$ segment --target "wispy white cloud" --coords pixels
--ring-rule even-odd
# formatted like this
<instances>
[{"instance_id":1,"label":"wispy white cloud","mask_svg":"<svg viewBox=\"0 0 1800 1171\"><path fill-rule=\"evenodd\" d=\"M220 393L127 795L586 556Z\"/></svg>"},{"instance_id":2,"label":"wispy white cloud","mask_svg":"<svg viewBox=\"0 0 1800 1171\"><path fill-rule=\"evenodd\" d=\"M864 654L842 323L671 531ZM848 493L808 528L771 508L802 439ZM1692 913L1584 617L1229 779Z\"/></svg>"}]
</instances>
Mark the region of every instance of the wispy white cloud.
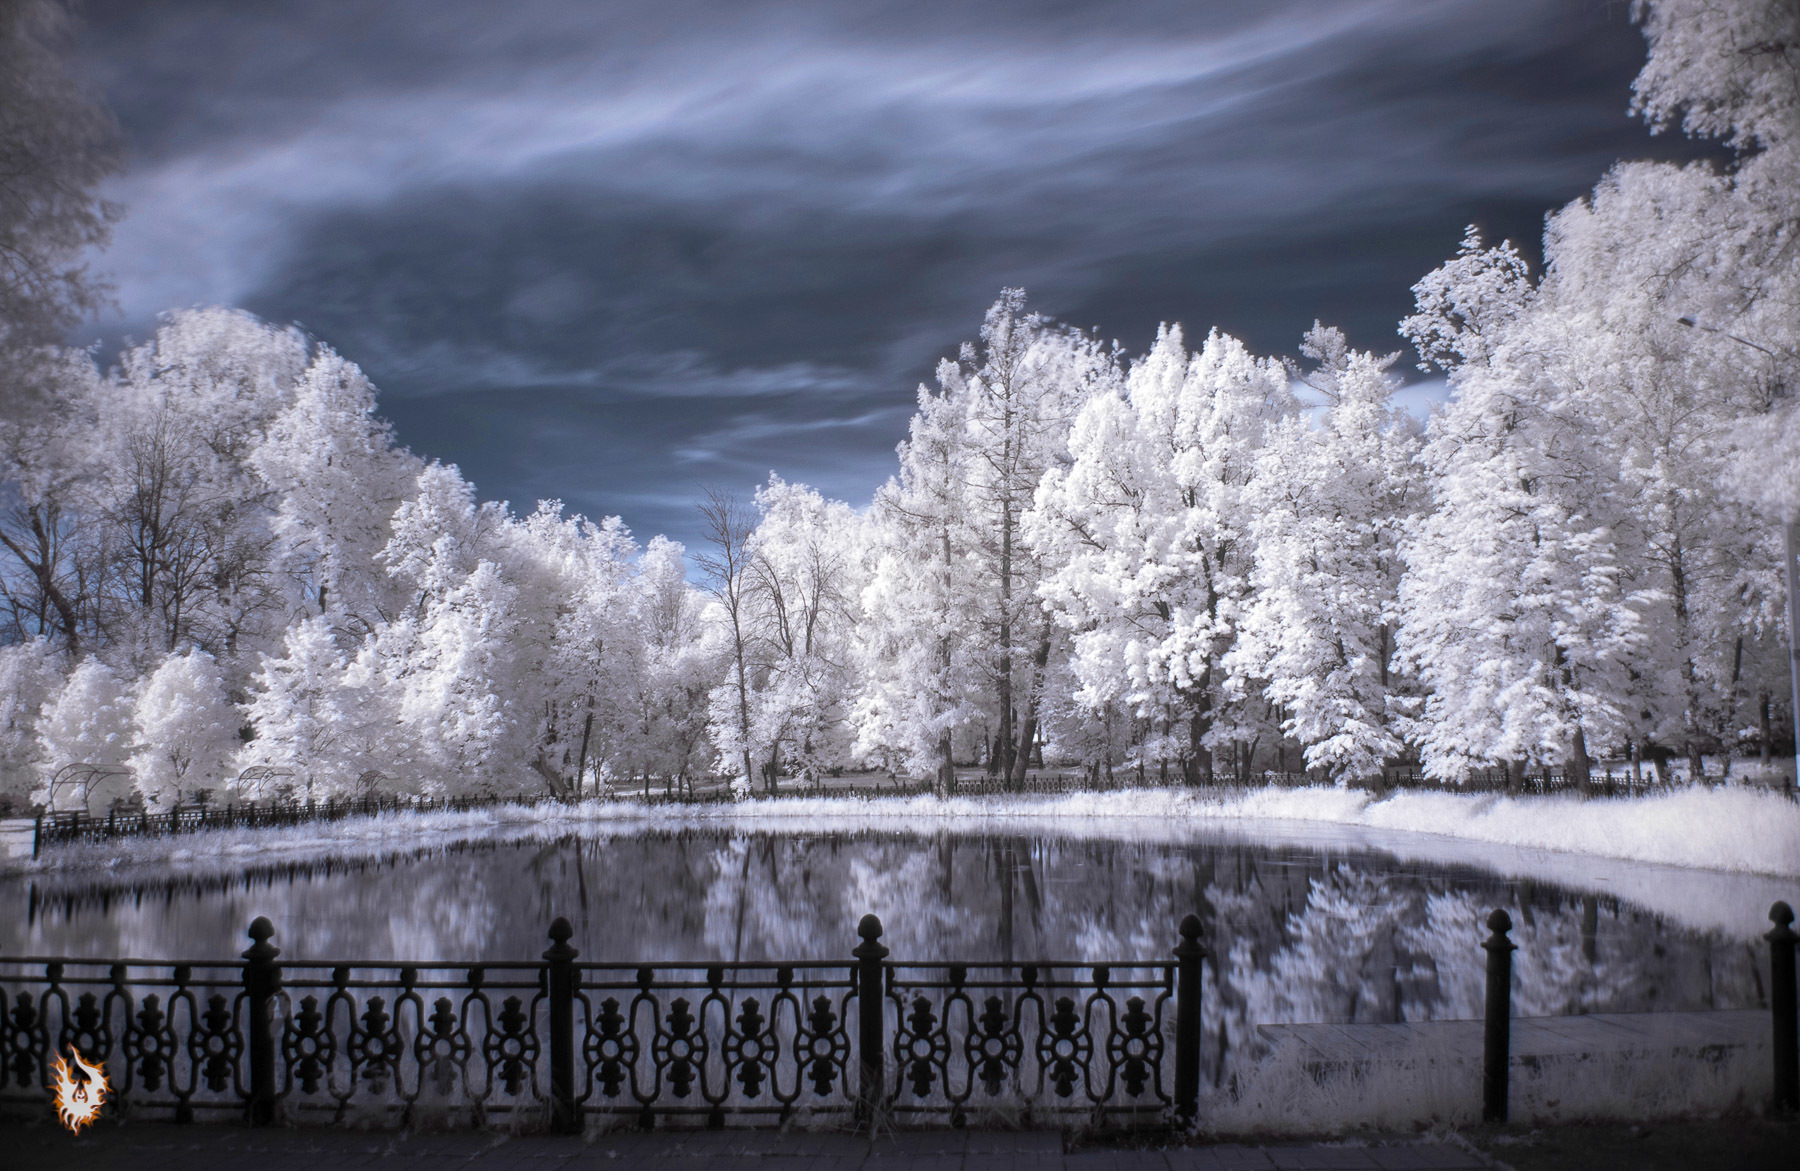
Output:
<instances>
[{"instance_id":1,"label":"wispy white cloud","mask_svg":"<svg viewBox=\"0 0 1800 1171\"><path fill-rule=\"evenodd\" d=\"M804 29L775 8L767 22L732 21L731 38L695 31L650 47L633 69L602 52L592 67L503 70L476 55L408 86L363 86L339 73L323 79L344 87L336 99L314 96L278 133L202 136L131 169L108 192L133 209L105 262L116 273L127 317L140 319L177 304L242 301L285 260L306 220L331 210L382 205L434 187L489 187L546 182L666 200L729 203L733 216L783 215L822 205L917 217L1001 213L1010 203L1055 221L1058 202L1108 187L1115 203L1135 170L1161 183L1129 194L1151 219L1192 214L1227 232L1311 210L1392 180L1392 171L1460 130L1456 123L1367 126L1395 113L1314 99L1306 120L1285 117L1285 102L1338 71L1377 59L1383 46L1437 24L1456 30L1441 50L1452 57L1484 26L1474 1L1388 2L1281 4L1217 32L1198 19L1168 29L1121 23L1105 39L1025 38L919 29L911 39L859 39L840 29ZM1356 150L1331 151L1347 130L1354 131ZM211 100L228 103L236 88L228 81ZM1459 181L1440 154L1438 180ZM482 32L506 21L497 8ZM584 32L599 47L600 25ZM211 116L231 126L229 109Z\"/></svg>"},{"instance_id":2,"label":"wispy white cloud","mask_svg":"<svg viewBox=\"0 0 1800 1171\"><path fill-rule=\"evenodd\" d=\"M974 328L1000 285L1025 284L1037 306L1142 346L1159 320L1184 320L1195 338L1216 322L1265 352L1290 348L1315 315L1346 327L1355 345L1388 350L1411 281L1444 258L1468 220L1510 215L1507 231L1532 235L1542 211L1588 187L1626 140L1625 86L1641 44L1610 0L1099 0L1049 7L1027 0L679 0L399 0L222 6L207 0L93 0L86 60L134 134L135 161L107 192L131 208L101 266L116 277L127 327L141 335L165 308L234 302L312 327L374 375L407 442L471 468L484 492L523 500L558 494L591 512L623 511L640 531L683 526L696 477L756 483L771 469L859 500L887 475L917 381ZM1410 410L1443 393L1441 382L1402 390Z\"/></svg>"}]
</instances>

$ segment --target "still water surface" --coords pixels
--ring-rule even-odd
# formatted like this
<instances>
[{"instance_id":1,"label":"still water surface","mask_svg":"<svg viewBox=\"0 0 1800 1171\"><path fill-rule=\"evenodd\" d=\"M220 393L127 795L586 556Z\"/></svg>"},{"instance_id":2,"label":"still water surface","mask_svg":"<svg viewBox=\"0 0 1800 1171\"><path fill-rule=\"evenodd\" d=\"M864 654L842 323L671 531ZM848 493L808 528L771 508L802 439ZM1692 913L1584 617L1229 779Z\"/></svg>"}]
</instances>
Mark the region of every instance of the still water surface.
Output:
<instances>
[{"instance_id":1,"label":"still water surface","mask_svg":"<svg viewBox=\"0 0 1800 1171\"><path fill-rule=\"evenodd\" d=\"M256 866L196 878L172 862L159 874L120 877L75 871L0 876L0 954L200 959L236 955L251 917L269 915L286 959L507 960L537 958L551 917L568 915L583 958L618 961L847 958L862 914L879 914L895 959L1116 960L1167 956L1183 914L1200 913L1210 945L1207 1016L1248 1025L1288 1021L1392 1021L1479 1017L1483 982L1482 921L1493 907L1509 907L1516 924L1517 1015L1762 1006L1764 958L1753 937L1687 927L1605 892L1501 877L1473 867L1410 862L1379 851L1249 844L1226 839L1152 843L1019 834L805 833L692 828L676 831L455 845L377 859Z\"/></svg>"}]
</instances>

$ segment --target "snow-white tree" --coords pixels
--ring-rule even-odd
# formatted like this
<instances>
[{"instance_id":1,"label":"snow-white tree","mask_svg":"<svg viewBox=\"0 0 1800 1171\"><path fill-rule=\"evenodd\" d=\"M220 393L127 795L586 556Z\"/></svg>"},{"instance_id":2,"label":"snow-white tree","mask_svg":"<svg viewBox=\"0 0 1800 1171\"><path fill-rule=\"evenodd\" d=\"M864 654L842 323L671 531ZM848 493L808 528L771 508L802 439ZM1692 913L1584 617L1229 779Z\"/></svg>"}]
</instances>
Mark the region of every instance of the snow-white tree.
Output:
<instances>
[{"instance_id":1,"label":"snow-white tree","mask_svg":"<svg viewBox=\"0 0 1800 1171\"><path fill-rule=\"evenodd\" d=\"M736 772L735 789L746 793L756 778L755 760L764 757L769 746L760 741L753 713L754 691L760 664L752 607L751 557L748 546L754 527L753 517L737 497L723 490L709 488L706 502L700 505L708 548L697 560L715 604L716 615L713 619L727 632L730 658L726 677L715 685L708 702L708 727L721 771Z\"/></svg>"},{"instance_id":2,"label":"snow-white tree","mask_svg":"<svg viewBox=\"0 0 1800 1171\"><path fill-rule=\"evenodd\" d=\"M1476 245L1420 287L1421 314L1406 323L1426 359L1450 366L1458 398L1426 458L1465 464L1462 502L1421 531L1441 546L1487 542L1491 564L1461 566L1502 588L1452 619L1440 592L1433 653L1509 630L1508 646L1488 645L1465 660L1498 671L1475 706L1450 702L1463 668L1450 664L1426 711L1429 734L1441 739L1473 731L1467 743L1585 768L1585 740L1600 735L1684 746L1696 771L1702 753L1733 743L1744 722L1742 698L1760 691L1766 714L1771 656L1760 651L1778 631L1775 531L1719 492L1741 445L1781 431L1785 400L1800 373L1800 213L1792 194L1800 185L1800 13L1789 6L1658 0L1635 8L1650 42L1650 57L1635 86L1637 108L1659 129L1681 122L1692 133L1721 137L1740 153L1733 167L1636 163L1616 167L1593 192L1552 217L1545 237L1546 276L1534 292L1519 273L1483 283L1475 269L1505 269ZM1456 588L1437 555L1425 555L1415 597ZM1446 288L1493 326L1470 329L1446 310ZM1534 651L1514 638L1516 620L1540 625L1525 641L1549 640ZM1486 454L1464 459L1451 453L1479 433ZM1519 726L1501 735L1501 708Z\"/></svg>"},{"instance_id":3,"label":"snow-white tree","mask_svg":"<svg viewBox=\"0 0 1800 1171\"><path fill-rule=\"evenodd\" d=\"M874 624L866 688L856 711L862 752L896 754L917 770L930 765L948 788L957 731L980 731L980 756L994 774L1021 781L1037 742L1057 628L1038 587L1049 567L1024 534L1025 517L1044 470L1066 460L1070 421L1086 399L1111 390L1118 378L1113 355L1092 338L1026 311L1023 290L1007 289L986 314L979 345L965 344L957 362L940 362L936 394L922 386L909 440L900 447L901 473L878 497L864 613Z\"/></svg>"},{"instance_id":4,"label":"snow-white tree","mask_svg":"<svg viewBox=\"0 0 1800 1171\"><path fill-rule=\"evenodd\" d=\"M360 789L424 790L434 793L492 789L498 781L489 768L507 771L526 764L525 745L515 743L509 759L503 742L520 724L505 708L513 673L509 638L515 627L513 609L516 593L493 559L502 556L498 536L507 519L500 504L477 504L473 489L454 467L433 463L417 475L416 489L393 514L390 540L375 557L403 590L407 603L401 614L366 635L344 674L347 686L361 693L360 732L371 739L359 746Z\"/></svg>"},{"instance_id":5,"label":"snow-white tree","mask_svg":"<svg viewBox=\"0 0 1800 1171\"><path fill-rule=\"evenodd\" d=\"M417 474L412 491L390 519L391 537L375 558L389 573L411 588L408 604L417 612L458 585L480 559L494 552L493 539L506 519L503 505L477 502L473 485L467 483L455 466L433 462Z\"/></svg>"},{"instance_id":6,"label":"snow-white tree","mask_svg":"<svg viewBox=\"0 0 1800 1171\"><path fill-rule=\"evenodd\" d=\"M1299 409L1282 363L1256 359L1236 340L1214 332L1197 355L1187 353L1179 327L1163 327L1150 354L1132 365L1123 394L1097 394L1081 412L1069 442L1072 465L1045 474L1027 528L1032 543L1056 568L1040 588L1072 633L1079 695L1092 709L1122 699L1152 730L1141 750L1154 763L1178 762L1192 780L1209 769L1211 748L1241 739L1246 727L1240 710L1232 708L1225 666L1249 595L1252 552L1245 495L1269 427Z\"/></svg>"},{"instance_id":7,"label":"snow-white tree","mask_svg":"<svg viewBox=\"0 0 1800 1171\"><path fill-rule=\"evenodd\" d=\"M634 620L630 559L638 549L618 517L594 523L580 517L563 517L560 502L546 501L525 521L507 524L499 533L509 581L517 587L516 632L502 652L511 657L517 688L510 700L525 722L521 730L535 745L530 763L555 791L578 788L591 762L597 768L630 752L629 703L642 662L643 637Z\"/></svg>"},{"instance_id":8,"label":"snow-white tree","mask_svg":"<svg viewBox=\"0 0 1800 1171\"><path fill-rule=\"evenodd\" d=\"M724 627L706 620L707 596L687 583L684 548L661 536L652 539L639 559L632 610L636 635L641 643L641 665L631 681L636 685L625 701L629 716L623 767L614 772L641 773L647 786L652 775L663 776L671 787L691 787L693 780L707 769L713 754L708 737L709 694L726 669L727 648Z\"/></svg>"},{"instance_id":9,"label":"snow-white tree","mask_svg":"<svg viewBox=\"0 0 1800 1171\"><path fill-rule=\"evenodd\" d=\"M1782 516L1747 514L1717 488L1746 444L1749 463L1779 473L1757 453L1781 432L1800 381L1800 156L1800 10L1788 4L1658 0L1636 6L1651 51L1634 85L1634 106L1658 131L1679 124L1690 134L1721 139L1737 153L1729 169L1639 163L1617 169L1597 190L1590 206L1571 205L1551 224L1561 258L1556 270L1637 358L1627 380L1635 391L1622 402L1630 428L1626 458L1646 522L1645 543L1669 601L1662 622L1671 636L1659 676L1675 683L1663 689L1657 733L1667 741L1685 740L1693 767L1702 748L1734 739L1740 695L1786 690L1765 671L1745 673L1746 664L1772 665L1780 656L1754 653L1780 638L1777 526Z\"/></svg>"},{"instance_id":10,"label":"snow-white tree","mask_svg":"<svg viewBox=\"0 0 1800 1171\"><path fill-rule=\"evenodd\" d=\"M127 765L132 737L130 695L115 672L98 659L91 656L82 660L43 708L37 727L40 784L33 794L33 800L55 810L79 809L103 813L132 794L132 780Z\"/></svg>"},{"instance_id":11,"label":"snow-white tree","mask_svg":"<svg viewBox=\"0 0 1800 1171\"><path fill-rule=\"evenodd\" d=\"M153 341L123 354L118 372L100 390L98 449L94 454L90 512L100 518L110 556L105 587L107 639L141 671L151 671L165 654L191 644L230 658L244 639L272 646L286 609L270 575L267 491L245 463L273 418L286 405L307 361L307 342L298 330L273 328L242 312L208 308L172 313Z\"/></svg>"},{"instance_id":12,"label":"snow-white tree","mask_svg":"<svg viewBox=\"0 0 1800 1171\"><path fill-rule=\"evenodd\" d=\"M1412 286L1417 312L1401 322L1399 331L1412 342L1420 355L1422 369L1440 368L1448 370L1487 364L1509 325L1531 306L1534 293L1526 260L1509 240L1485 248L1478 228L1469 225L1456 255Z\"/></svg>"},{"instance_id":13,"label":"snow-white tree","mask_svg":"<svg viewBox=\"0 0 1800 1171\"><path fill-rule=\"evenodd\" d=\"M1646 611L1649 638L1636 669L1648 733L1664 745L1683 746L1697 769L1700 755L1730 742L1742 691L1743 647L1771 635L1779 594L1773 529L1720 493L1738 421L1769 410L1783 373L1765 354L1680 322L1679 309L1701 303L1718 313L1716 297L1736 266L1717 257L1715 233L1745 216L1741 202L1704 169L1635 165L1616 169L1589 199L1552 216L1545 240L1550 264L1527 333L1559 338L1556 380L1569 399L1567 412L1591 423L1619 477L1625 516L1633 531L1627 572L1660 596Z\"/></svg>"},{"instance_id":14,"label":"snow-white tree","mask_svg":"<svg viewBox=\"0 0 1800 1171\"><path fill-rule=\"evenodd\" d=\"M1515 251L1508 244L1485 250L1472 230L1457 260L1420 284L1420 312L1401 327L1429 361L1450 361L1452 404L1434 418L1421 458L1430 476L1433 506L1403 549L1408 569L1400 594L1399 657L1429 691L1417 735L1428 771L1450 779L1475 764L1568 764L1586 777L1590 741L1613 742L1627 732L1631 663L1643 644L1642 614L1652 597L1634 586L1623 558L1618 468L1605 457L1604 436L1562 390L1569 336L1552 316L1543 314Z\"/></svg>"},{"instance_id":15,"label":"snow-white tree","mask_svg":"<svg viewBox=\"0 0 1800 1171\"><path fill-rule=\"evenodd\" d=\"M211 656L198 649L190 649L186 654L171 655L145 680L137 695L133 717L136 735L130 760L139 794L152 806L174 806L184 794L213 789L230 779L232 757L241 744L237 734L241 716L228 699L217 667Z\"/></svg>"},{"instance_id":16,"label":"snow-white tree","mask_svg":"<svg viewBox=\"0 0 1800 1171\"><path fill-rule=\"evenodd\" d=\"M36 638L0 648L0 803L22 805L39 782L36 769L39 753L37 726L44 704L64 682L60 656L47 639Z\"/></svg>"},{"instance_id":17,"label":"snow-white tree","mask_svg":"<svg viewBox=\"0 0 1800 1171\"><path fill-rule=\"evenodd\" d=\"M1403 525L1422 506L1423 486L1414 459L1419 447L1418 424L1390 400L1399 381L1387 372L1399 355L1379 356L1350 350L1342 332L1315 324L1302 343L1302 353L1318 365L1305 382L1324 402L1317 424L1302 416L1283 417L1270 430L1244 494L1255 557L1239 642L1226 658L1230 676L1256 681L1285 715L1281 729L1302 744L1307 765L1344 780L1370 776L1404 749L1400 702L1405 694L1390 671L1401 564L1398 551Z\"/></svg>"},{"instance_id":18,"label":"snow-white tree","mask_svg":"<svg viewBox=\"0 0 1800 1171\"><path fill-rule=\"evenodd\" d=\"M379 571L375 557L389 542L394 513L413 489L423 468L418 458L395 448L389 426L375 416L375 391L360 369L328 348L320 347L293 389L291 403L270 422L260 444L248 455L249 464L275 495L271 527L277 541L275 558L305 601L319 612L342 614L349 627L366 631L396 612L405 599L396 598L392 579Z\"/></svg>"},{"instance_id":19,"label":"snow-white tree","mask_svg":"<svg viewBox=\"0 0 1800 1171\"><path fill-rule=\"evenodd\" d=\"M426 792L440 793L499 788L503 777L524 762L527 745L519 734L519 721L507 704L516 683L510 651L517 627L515 612L517 593L493 562L482 560L463 582L432 603L419 621L398 710L402 727L419 749L426 771L421 783Z\"/></svg>"},{"instance_id":20,"label":"snow-white tree","mask_svg":"<svg viewBox=\"0 0 1800 1171\"><path fill-rule=\"evenodd\" d=\"M974 558L973 594L964 601L978 624L974 662L989 677L987 711L993 727L988 762L990 772L1022 782L1037 737L1043 691L1056 629L1054 619L1038 589L1048 569L1042 556L1024 537L1024 519L1046 470L1067 461L1069 430L1077 410L1093 395L1117 393L1117 370L1110 353L1091 338L1025 311L1024 290L1007 288L985 317L979 348L965 344L959 363L941 363L937 376L945 398L962 398L965 454L959 516Z\"/></svg>"},{"instance_id":21,"label":"snow-white tree","mask_svg":"<svg viewBox=\"0 0 1800 1171\"><path fill-rule=\"evenodd\" d=\"M283 654L263 656L243 709L255 737L241 748L236 764L240 771L255 766L290 770L300 791L309 798L352 794L351 782L367 767L359 751L369 737L358 733L371 722L370 697L353 689L347 677L347 664L326 618L318 616L297 621L285 631Z\"/></svg>"},{"instance_id":22,"label":"snow-white tree","mask_svg":"<svg viewBox=\"0 0 1800 1171\"><path fill-rule=\"evenodd\" d=\"M934 778L940 795L954 788L955 730L975 711L973 697L978 686L970 656L976 653L971 611L965 604L978 566L963 530L960 501L969 453L963 441L966 400L935 394L921 384L908 438L898 446L900 473L878 491L871 513L872 533L865 560L859 643L860 692L853 709L857 754Z\"/></svg>"},{"instance_id":23,"label":"snow-white tree","mask_svg":"<svg viewBox=\"0 0 1800 1171\"><path fill-rule=\"evenodd\" d=\"M1633 106L1657 131L1679 124L1691 134L1720 139L1745 156L1755 171L1767 163L1772 171L1793 165L1794 157L1771 158L1800 146L1800 92L1794 80L1800 72L1800 13L1790 4L1740 0L1734 4L1710 0L1638 0L1633 9L1649 43L1649 58L1633 84Z\"/></svg>"},{"instance_id":24,"label":"snow-white tree","mask_svg":"<svg viewBox=\"0 0 1800 1171\"><path fill-rule=\"evenodd\" d=\"M847 763L849 730L846 720L854 600L859 593L861 524L847 504L825 500L815 490L772 477L754 498L761 517L748 542L753 610L766 662L753 713L759 740L771 749L763 766L768 780L784 766L796 775L816 781L825 770Z\"/></svg>"}]
</instances>

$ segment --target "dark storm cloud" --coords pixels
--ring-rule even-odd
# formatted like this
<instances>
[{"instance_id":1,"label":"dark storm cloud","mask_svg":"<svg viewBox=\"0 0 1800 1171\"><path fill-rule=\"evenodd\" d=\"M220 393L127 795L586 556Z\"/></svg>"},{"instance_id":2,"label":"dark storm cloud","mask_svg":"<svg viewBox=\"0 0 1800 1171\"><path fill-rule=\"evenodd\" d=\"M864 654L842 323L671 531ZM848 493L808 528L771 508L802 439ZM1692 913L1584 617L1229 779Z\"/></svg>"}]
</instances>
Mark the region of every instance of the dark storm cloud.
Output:
<instances>
[{"instance_id":1,"label":"dark storm cloud","mask_svg":"<svg viewBox=\"0 0 1800 1171\"><path fill-rule=\"evenodd\" d=\"M973 330L1000 286L1026 285L1038 307L1141 349L1161 320L1230 329L1265 351L1288 351L1315 316L1345 325L1359 344L1389 349L1412 282L1452 251L1466 221L1534 243L1544 211L1586 190L1615 158L1693 149L1650 139L1624 113L1643 45L1620 4L1593 0L1299 0L1292 3L668 3L609 5L569 1L141 5L95 4L83 59L121 113L137 155L117 194L133 207L112 255L130 328L141 335L168 305L223 301L304 325L370 370L406 443L462 465L485 493L523 504L552 495L589 514L620 513L639 531L691 536L698 484L754 485L772 469L860 503L889 471L918 380Z\"/></svg>"}]
</instances>

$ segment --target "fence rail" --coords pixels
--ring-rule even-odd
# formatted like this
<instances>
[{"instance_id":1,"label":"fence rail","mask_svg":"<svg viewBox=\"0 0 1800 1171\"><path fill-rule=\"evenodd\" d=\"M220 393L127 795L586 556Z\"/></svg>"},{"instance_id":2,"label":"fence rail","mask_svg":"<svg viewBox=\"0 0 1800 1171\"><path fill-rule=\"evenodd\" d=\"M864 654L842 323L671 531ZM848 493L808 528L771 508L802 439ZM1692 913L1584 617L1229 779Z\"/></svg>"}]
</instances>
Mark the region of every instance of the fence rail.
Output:
<instances>
[{"instance_id":1,"label":"fence rail","mask_svg":"<svg viewBox=\"0 0 1800 1171\"><path fill-rule=\"evenodd\" d=\"M1031 772L1018 782L984 774L958 775L956 795L984 796L1008 794L1065 794L1073 792L1186 788L1193 787L1178 773L1137 775L1136 771L1120 769L1109 776L1089 771L1048 770ZM1454 780L1433 778L1417 767L1386 768L1378 781L1385 788L1462 792L1512 792L1529 795L1584 791L1581 780L1569 770L1542 770L1526 773L1515 780L1503 769L1473 770ZM1669 790L1673 785L1628 769L1591 769L1585 792L1597 797L1635 797ZM1300 788L1332 783L1327 777L1302 771L1258 770L1242 778L1224 773L1204 772L1197 782L1200 788L1242 784L1271 787Z\"/></svg>"},{"instance_id":2,"label":"fence rail","mask_svg":"<svg viewBox=\"0 0 1800 1171\"><path fill-rule=\"evenodd\" d=\"M380 797L340 798L323 801L278 801L177 806L167 811L115 810L100 818L81 810L43 812L36 817L33 838L33 858L50 845L103 842L126 837L171 836L209 830L282 827L399 812L459 812L508 805L528 808L561 800L546 795L505 797L481 796L435 798Z\"/></svg>"},{"instance_id":3,"label":"fence rail","mask_svg":"<svg viewBox=\"0 0 1800 1171\"><path fill-rule=\"evenodd\" d=\"M1470 770L1457 780L1445 781L1428 776L1419 768L1394 768L1384 770L1383 781L1388 787L1416 790L1480 792L1511 792L1526 795L1546 795L1558 792L1583 792L1583 781L1571 770L1543 770L1524 773L1515 780L1505 769ZM1673 784L1628 768L1596 768L1589 771L1585 791L1592 797L1638 797L1671 790Z\"/></svg>"},{"instance_id":4,"label":"fence rail","mask_svg":"<svg viewBox=\"0 0 1800 1171\"><path fill-rule=\"evenodd\" d=\"M1186 1126L1198 1117L1204 947L1198 917L1184 917L1171 958L1127 961L921 962L889 959L879 919L869 914L846 961L630 964L580 961L565 918L550 925L551 945L538 961L473 963L346 960L281 964L268 919L250 924L251 946L237 963L0 957L0 1104L47 1105L58 1057L75 1053L106 1072L112 1107L130 1117L238 1116L251 1123L376 1121L413 1127L425 1117L480 1126L503 1119L575 1133L590 1115L624 1116L641 1126L836 1117L872 1126L887 1118L967 1124L989 1109L1015 1122L1133 1116ZM1497 909L1487 919L1482 1115L1490 1124L1507 1121L1511 1012L1511 917ZM1780 901L1770 909L1770 1015L1776 1110L1800 1111L1800 1050L1792 909Z\"/></svg>"},{"instance_id":5,"label":"fence rail","mask_svg":"<svg viewBox=\"0 0 1800 1171\"><path fill-rule=\"evenodd\" d=\"M859 925L860 942L845 961L627 964L579 961L566 919L555 920L541 961L496 963L281 962L268 919L250 925L251 947L234 963L0 957L0 1102L44 1102L56 1057L72 1050L107 1070L112 1102L131 1116L243 1116L253 1123L375 1119L412 1126L425 1112L479 1126L506 1117L578 1131L587 1115L623 1115L645 1126L676 1119L722 1126L728 1117L779 1122L798 1115L935 1119L961 1125L988 1108L1021 1117L1124 1115L1192 1118L1198 1093L1200 965L1206 955L1196 916L1185 918L1169 960L978 963L890 961L873 915Z\"/></svg>"}]
</instances>

